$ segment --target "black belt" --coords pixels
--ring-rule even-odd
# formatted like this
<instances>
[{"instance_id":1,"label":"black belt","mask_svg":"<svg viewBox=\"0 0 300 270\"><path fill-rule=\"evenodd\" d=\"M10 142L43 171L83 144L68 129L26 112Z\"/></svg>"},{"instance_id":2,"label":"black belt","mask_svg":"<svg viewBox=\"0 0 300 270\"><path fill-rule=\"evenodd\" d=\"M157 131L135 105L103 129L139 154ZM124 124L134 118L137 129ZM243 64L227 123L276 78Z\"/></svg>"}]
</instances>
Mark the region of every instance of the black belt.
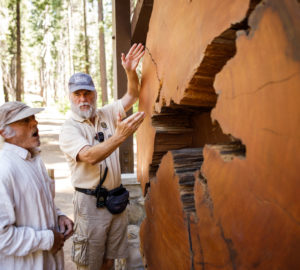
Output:
<instances>
[{"instance_id":1,"label":"black belt","mask_svg":"<svg viewBox=\"0 0 300 270\"><path fill-rule=\"evenodd\" d=\"M91 190L93 189L87 189L75 187L75 190L85 194L94 196L98 197L97 196L98 191L101 189L101 186L105 180L107 175L108 169L106 166L103 177L101 179L100 177L100 182L96 188L97 189Z\"/></svg>"},{"instance_id":2,"label":"black belt","mask_svg":"<svg viewBox=\"0 0 300 270\"><path fill-rule=\"evenodd\" d=\"M88 189L81 188L75 187L75 190L88 195L97 196L96 192L97 194L96 190Z\"/></svg>"}]
</instances>

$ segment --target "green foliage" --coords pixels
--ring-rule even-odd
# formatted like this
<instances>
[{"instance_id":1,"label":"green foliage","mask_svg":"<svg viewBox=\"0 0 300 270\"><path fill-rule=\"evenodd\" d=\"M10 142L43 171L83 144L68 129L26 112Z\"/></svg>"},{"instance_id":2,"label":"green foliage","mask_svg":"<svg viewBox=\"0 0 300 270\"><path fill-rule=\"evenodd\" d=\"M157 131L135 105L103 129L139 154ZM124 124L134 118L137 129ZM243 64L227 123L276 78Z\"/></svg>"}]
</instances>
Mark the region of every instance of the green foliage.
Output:
<instances>
[{"instance_id":1,"label":"green foliage","mask_svg":"<svg viewBox=\"0 0 300 270\"><path fill-rule=\"evenodd\" d=\"M58 101L56 104L58 108L59 112L64 113L62 114L66 114L70 109L70 102L68 97L63 98L65 99L59 100Z\"/></svg>"},{"instance_id":2,"label":"green foliage","mask_svg":"<svg viewBox=\"0 0 300 270\"><path fill-rule=\"evenodd\" d=\"M61 12L62 8L62 0L33 0L32 3L31 15L29 19L30 24L32 29L32 36L30 46L35 46L40 45L44 43L45 33L50 32L53 38L51 42L52 46L51 52L54 57L57 55L56 44L60 37L61 24L62 16Z\"/></svg>"},{"instance_id":3,"label":"green foliage","mask_svg":"<svg viewBox=\"0 0 300 270\"><path fill-rule=\"evenodd\" d=\"M16 54L16 42L17 38L16 19L16 0L9 0L7 8L8 6L10 21L7 36L7 38L8 52L11 56Z\"/></svg>"},{"instance_id":4,"label":"green foliage","mask_svg":"<svg viewBox=\"0 0 300 270\"><path fill-rule=\"evenodd\" d=\"M84 72L85 68L85 56L84 45L85 47L84 41L85 37L84 36L84 32L80 33L76 42L75 49L73 52L74 70L76 72Z\"/></svg>"},{"instance_id":5,"label":"green foliage","mask_svg":"<svg viewBox=\"0 0 300 270\"><path fill-rule=\"evenodd\" d=\"M136 102L133 106L133 113L138 112L139 102Z\"/></svg>"},{"instance_id":6,"label":"green foliage","mask_svg":"<svg viewBox=\"0 0 300 270\"><path fill-rule=\"evenodd\" d=\"M1 11L0 44L1 48L0 53L2 67L5 78L3 79L6 89L13 89L15 84L16 32L16 5L17 1L21 2L21 22L22 64L24 88L25 93L31 93L40 94L42 99L46 102L52 102L59 100L62 112L68 109L64 104L68 104L68 102L61 101L65 95L67 84L69 77L72 73L85 70L83 16L83 7L82 0L32 0L28 1L15 0L1 0ZM98 37L99 30L104 32L105 36L108 90L109 99L112 100L113 84L112 41L112 4L110 0L103 0L103 15L104 23L98 25L98 0L86 0L87 8L87 32L89 43L89 57L90 73L93 78L97 88L100 93L99 42Z\"/></svg>"}]
</instances>

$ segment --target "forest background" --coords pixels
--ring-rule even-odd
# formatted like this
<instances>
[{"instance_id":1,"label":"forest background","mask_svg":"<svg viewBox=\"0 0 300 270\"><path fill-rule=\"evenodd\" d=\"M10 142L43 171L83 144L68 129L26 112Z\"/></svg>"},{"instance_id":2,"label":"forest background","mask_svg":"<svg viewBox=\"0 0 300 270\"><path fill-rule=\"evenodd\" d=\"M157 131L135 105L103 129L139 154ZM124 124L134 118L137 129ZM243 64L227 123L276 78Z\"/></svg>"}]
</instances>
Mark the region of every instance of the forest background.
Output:
<instances>
[{"instance_id":1,"label":"forest background","mask_svg":"<svg viewBox=\"0 0 300 270\"><path fill-rule=\"evenodd\" d=\"M85 72L92 75L98 94L98 105L103 105L114 99L113 94L113 46L112 19L112 0L0 0L0 58L1 62L0 69L0 104L6 101L22 101L32 106L57 106L61 112L65 112L69 109L68 104L68 79L75 72ZM133 12L138 0L131 0L131 15Z\"/></svg>"}]
</instances>

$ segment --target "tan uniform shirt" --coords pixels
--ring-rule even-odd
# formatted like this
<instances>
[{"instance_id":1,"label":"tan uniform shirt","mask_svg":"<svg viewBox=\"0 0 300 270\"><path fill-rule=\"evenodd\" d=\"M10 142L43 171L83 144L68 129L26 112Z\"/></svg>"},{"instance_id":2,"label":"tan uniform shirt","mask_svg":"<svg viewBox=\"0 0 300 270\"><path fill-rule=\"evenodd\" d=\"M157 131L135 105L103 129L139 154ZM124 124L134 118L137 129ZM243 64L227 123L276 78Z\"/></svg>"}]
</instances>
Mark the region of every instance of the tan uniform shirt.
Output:
<instances>
[{"instance_id":1,"label":"tan uniform shirt","mask_svg":"<svg viewBox=\"0 0 300 270\"><path fill-rule=\"evenodd\" d=\"M61 131L59 140L61 149L64 153L71 171L71 180L74 187L90 189L95 189L100 181L100 172L102 176L106 165L108 168L108 173L103 186L109 190L118 187L121 183L121 173L119 159L119 150L117 149L104 161L94 165L89 164L85 162L80 162L76 161L76 157L81 149L86 146L92 146L99 143L95 137L98 132L104 132L104 141L114 134L116 126L117 118L118 114L120 114L122 118L126 116L124 109L120 100L119 100L111 104L105 106L97 110L95 122L95 126L88 120L86 120L73 113L71 116L64 124Z\"/></svg>"}]
</instances>

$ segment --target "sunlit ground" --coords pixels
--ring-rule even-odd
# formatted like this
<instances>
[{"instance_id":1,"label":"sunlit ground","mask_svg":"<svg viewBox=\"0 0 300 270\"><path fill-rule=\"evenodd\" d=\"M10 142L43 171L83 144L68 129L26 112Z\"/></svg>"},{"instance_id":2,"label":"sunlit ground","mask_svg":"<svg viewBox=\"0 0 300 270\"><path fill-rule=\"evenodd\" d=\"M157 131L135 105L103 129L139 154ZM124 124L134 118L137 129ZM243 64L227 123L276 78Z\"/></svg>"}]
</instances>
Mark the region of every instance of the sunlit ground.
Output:
<instances>
[{"instance_id":1,"label":"sunlit ground","mask_svg":"<svg viewBox=\"0 0 300 270\"><path fill-rule=\"evenodd\" d=\"M56 205L68 216L73 220L73 207L72 202L73 192L73 188L70 181L70 174L68 166L62 153L59 148L58 142L58 138L61 126L64 121L65 117L61 114L54 108L47 108L46 110L36 115L36 117L39 122L39 132L41 139L41 151L42 158L48 170L50 169L54 170L54 174L56 194L55 201ZM64 248L65 256L65 270L76 270L75 264L71 261L70 257L70 253L72 244L70 239L66 241Z\"/></svg>"}]
</instances>

